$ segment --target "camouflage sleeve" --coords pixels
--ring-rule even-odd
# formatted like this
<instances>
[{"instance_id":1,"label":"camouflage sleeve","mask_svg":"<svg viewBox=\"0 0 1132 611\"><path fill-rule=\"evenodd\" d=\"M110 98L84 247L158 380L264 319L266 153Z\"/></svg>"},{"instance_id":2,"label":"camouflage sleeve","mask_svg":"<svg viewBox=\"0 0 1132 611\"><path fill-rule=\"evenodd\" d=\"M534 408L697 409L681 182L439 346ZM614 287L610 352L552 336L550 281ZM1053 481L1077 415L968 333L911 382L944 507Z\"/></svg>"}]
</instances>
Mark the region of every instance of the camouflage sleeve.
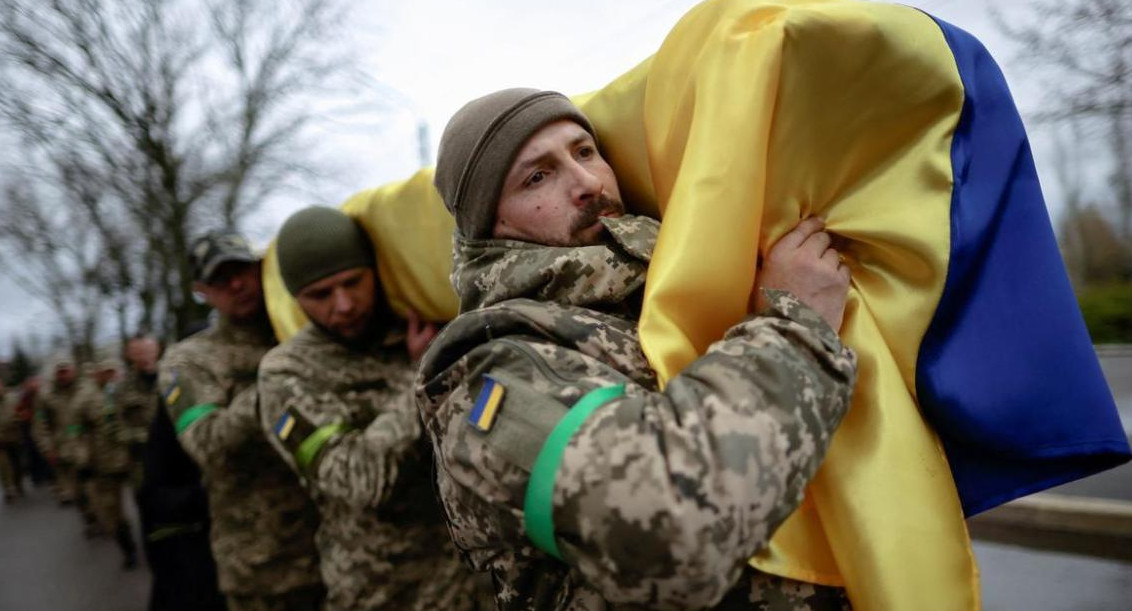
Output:
<instances>
[{"instance_id":1,"label":"camouflage sleeve","mask_svg":"<svg viewBox=\"0 0 1132 611\"><path fill-rule=\"evenodd\" d=\"M268 357L260 368L261 421L268 439L287 464L311 487L321 495L339 500L355 507L375 507L382 503L396 483L401 463L411 452L420 435L419 419L412 398L409 380L388 380L388 387L343 395L312 390L312 380L300 372L278 367ZM362 428L355 428L347 416L362 410L351 409L347 402L363 402L376 406L377 416Z\"/></svg>"},{"instance_id":2,"label":"camouflage sleeve","mask_svg":"<svg viewBox=\"0 0 1132 611\"><path fill-rule=\"evenodd\" d=\"M132 388L122 393L120 407L121 421L118 442L129 445L140 445L145 443L148 437L149 428L153 418L158 396L156 392L145 392L139 389Z\"/></svg>"},{"instance_id":3,"label":"camouflage sleeve","mask_svg":"<svg viewBox=\"0 0 1132 611\"><path fill-rule=\"evenodd\" d=\"M738 324L658 393L633 383L604 362L541 341L524 342L526 350L497 339L468 355L468 372L502 376L512 384L498 418L522 418L522 424L501 422L487 435L449 420L441 454L445 469L463 488L508 499L512 506L473 510L467 521L450 507L455 536L475 545L476 532L495 532L529 554L536 554L524 532L534 521L529 495L550 442L540 446L536 460L507 438L520 428L542 439L559 432L568 408L592 390L625 384L624 393L604 403L570 432L549 479L546 514L553 516L551 540L561 558L581 573L608 601L657 608L700 608L715 605L739 578L744 565L802 500L804 488L822 460L833 433L848 408L856 373L856 357L816 313L785 293L773 293L769 310ZM531 473L520 497L513 488L523 473ZM493 480L512 490L489 490L484 482ZM468 388L466 398L475 397L475 388ZM485 478L490 470L502 475Z\"/></svg>"},{"instance_id":4,"label":"camouflage sleeve","mask_svg":"<svg viewBox=\"0 0 1132 611\"><path fill-rule=\"evenodd\" d=\"M162 401L177 432L178 439L186 452L205 470L223 467L234 451L242 447L250 436L260 434L256 413L256 390L254 385L233 397L229 403L223 388L207 370L185 360L169 360L161 363L158 386L162 394Z\"/></svg>"},{"instance_id":5,"label":"camouflage sleeve","mask_svg":"<svg viewBox=\"0 0 1132 611\"><path fill-rule=\"evenodd\" d=\"M123 406L119 429L118 442L128 445L140 445L145 443L148 437L148 429L152 410L142 410L136 405Z\"/></svg>"},{"instance_id":6,"label":"camouflage sleeve","mask_svg":"<svg viewBox=\"0 0 1132 611\"><path fill-rule=\"evenodd\" d=\"M64 433L70 437L74 438L74 458L76 465L83 469L91 467L93 457L97 422L102 405L102 391L93 386L87 386L77 392L73 400L72 408L75 414L75 430Z\"/></svg>"}]
</instances>

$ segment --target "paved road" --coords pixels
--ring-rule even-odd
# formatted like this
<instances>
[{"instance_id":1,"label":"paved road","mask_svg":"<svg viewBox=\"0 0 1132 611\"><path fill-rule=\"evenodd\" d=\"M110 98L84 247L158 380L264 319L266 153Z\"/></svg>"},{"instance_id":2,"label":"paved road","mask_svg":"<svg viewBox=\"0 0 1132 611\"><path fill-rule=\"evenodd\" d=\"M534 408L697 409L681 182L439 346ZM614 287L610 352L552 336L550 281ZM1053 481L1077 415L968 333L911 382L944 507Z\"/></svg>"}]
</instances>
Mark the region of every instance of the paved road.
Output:
<instances>
[{"instance_id":1,"label":"paved road","mask_svg":"<svg viewBox=\"0 0 1132 611\"><path fill-rule=\"evenodd\" d=\"M1132 564L1057 553L1043 552L997 544L976 541L974 545L981 573L984 611L1124 611L1132 607Z\"/></svg>"},{"instance_id":2,"label":"paved road","mask_svg":"<svg viewBox=\"0 0 1132 611\"><path fill-rule=\"evenodd\" d=\"M121 556L115 544L109 539L86 540L83 536L80 516L74 507L58 507L47 490L30 490L29 497L12 505L0 504L0 611L144 611L148 600L149 574L143 567L129 572L121 570Z\"/></svg>"},{"instance_id":3,"label":"paved road","mask_svg":"<svg viewBox=\"0 0 1132 611\"><path fill-rule=\"evenodd\" d=\"M1132 346L1126 347L1102 347L1099 351L1102 366L1118 406L1126 433L1132 438ZM1051 492L1076 496L1095 497L1132 501L1132 462L1089 478L1055 488Z\"/></svg>"}]
</instances>

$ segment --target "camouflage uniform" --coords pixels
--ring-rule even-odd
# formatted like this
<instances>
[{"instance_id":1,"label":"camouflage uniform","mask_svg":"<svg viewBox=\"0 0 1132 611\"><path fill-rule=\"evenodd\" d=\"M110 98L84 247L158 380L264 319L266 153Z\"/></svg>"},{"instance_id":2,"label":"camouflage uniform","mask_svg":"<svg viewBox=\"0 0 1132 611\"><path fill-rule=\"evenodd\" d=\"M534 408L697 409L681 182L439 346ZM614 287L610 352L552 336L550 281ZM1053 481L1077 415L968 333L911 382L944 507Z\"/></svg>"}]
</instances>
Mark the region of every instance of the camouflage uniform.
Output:
<instances>
[{"instance_id":1,"label":"camouflage uniform","mask_svg":"<svg viewBox=\"0 0 1132 611\"><path fill-rule=\"evenodd\" d=\"M556 248L502 240L459 240L453 277L464 311L436 340L422 362L417 394L426 430L437 452L439 489L456 544L476 569L492 571L500 609L717 608L770 609L847 608L844 591L770 577L752 570L746 563L798 504L849 404L857 358L818 315L785 292L766 291L770 307L736 326L661 390L639 343L636 311L658 225L649 219L628 216L604 221L612 240L596 247ZM550 432L585 394L622 383L625 390L586 418L565 444L557 470L551 470L553 532L562 561L536 547L525 533L524 501L533 466ZM487 374L506 389L494 421L485 433L468 421Z\"/></svg>"},{"instance_id":2,"label":"camouflage uniform","mask_svg":"<svg viewBox=\"0 0 1132 611\"><path fill-rule=\"evenodd\" d=\"M253 325L237 325L222 319L205 330L171 347L160 363L159 387L183 448L198 463L209 499L212 549L217 564L220 589L227 597L231 611L250 609L317 609L324 593L319 576L314 537L318 514L294 475L278 459L260 431L256 405L255 381L260 360L275 342L267 321Z\"/></svg>"},{"instance_id":3,"label":"camouflage uniform","mask_svg":"<svg viewBox=\"0 0 1132 611\"><path fill-rule=\"evenodd\" d=\"M109 383L102 387L95 384L84 385L76 395L75 408L84 431L83 442L88 447L84 453L88 462L82 466L91 474L85 485L92 512L102 533L114 536L125 557L125 566L132 567L136 565L136 547L131 531L124 514L122 500L130 463L129 448L120 441L121 420L115 396L116 384Z\"/></svg>"},{"instance_id":4,"label":"camouflage uniform","mask_svg":"<svg viewBox=\"0 0 1132 611\"><path fill-rule=\"evenodd\" d=\"M82 438L84 431L79 412L75 408L75 399L86 386L94 383L87 380L79 379L64 387L52 382L47 390L38 395L33 434L36 445L45 456L53 457L58 499L65 503L79 501L81 507L85 502L85 494L81 494L79 488L79 467L88 463L87 453L88 449ZM84 517L90 518L84 508Z\"/></svg>"},{"instance_id":5,"label":"camouflage uniform","mask_svg":"<svg viewBox=\"0 0 1132 611\"><path fill-rule=\"evenodd\" d=\"M22 483L20 479L20 465L16 462L19 458L20 433L19 422L16 416L17 397L11 396L0 388L0 481L2 485L5 498L9 500L22 495Z\"/></svg>"},{"instance_id":6,"label":"camouflage uniform","mask_svg":"<svg viewBox=\"0 0 1132 611\"><path fill-rule=\"evenodd\" d=\"M124 523L121 499L129 462L128 451L118 440L120 425L114 398L114 384L109 384L101 388L94 384L83 386L75 400L75 406L84 431L83 441L88 446L84 453L88 461L84 466L92 473L86 487L93 511L104 533L114 533Z\"/></svg>"},{"instance_id":7,"label":"camouflage uniform","mask_svg":"<svg viewBox=\"0 0 1132 611\"><path fill-rule=\"evenodd\" d=\"M148 438L148 432L156 410L158 395L156 387L156 374L147 375L134 369L130 368L120 383L116 386L115 395L119 416L119 441L128 449L130 466L128 479L132 487L139 488L142 478L142 450Z\"/></svg>"},{"instance_id":8,"label":"camouflage uniform","mask_svg":"<svg viewBox=\"0 0 1132 611\"><path fill-rule=\"evenodd\" d=\"M289 341L269 352L260 368L261 419L267 435L288 465L301 475L323 518L317 536L324 583L328 586L328 610L395 609L469 609L474 601L472 574L461 564L451 543L432 484L431 451L422 436L412 393L413 368L399 334L390 334L367 348L352 348L338 342L311 324ZM319 430L335 433L315 452L300 449Z\"/></svg>"}]
</instances>

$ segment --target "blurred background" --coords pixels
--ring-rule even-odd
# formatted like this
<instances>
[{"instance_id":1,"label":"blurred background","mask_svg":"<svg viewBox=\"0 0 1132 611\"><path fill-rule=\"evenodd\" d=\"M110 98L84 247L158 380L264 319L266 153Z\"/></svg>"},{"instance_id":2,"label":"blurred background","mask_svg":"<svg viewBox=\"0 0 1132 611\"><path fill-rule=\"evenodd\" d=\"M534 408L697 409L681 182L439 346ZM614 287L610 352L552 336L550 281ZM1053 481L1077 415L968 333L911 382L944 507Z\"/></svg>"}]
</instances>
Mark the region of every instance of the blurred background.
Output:
<instances>
[{"instance_id":1,"label":"blurred background","mask_svg":"<svg viewBox=\"0 0 1132 611\"><path fill-rule=\"evenodd\" d=\"M192 236L212 228L236 228L264 246L290 212L310 204L336 204L361 189L403 178L434 161L437 142L448 117L466 101L502 87L526 85L577 94L599 88L652 54L695 0L576 0L572 3L335 0L0 0L0 377L13 389L61 351L83 360L141 331L169 339L182 335L203 312L191 294L185 253ZM1026 121L1050 213L1079 302L1125 422L1132 431L1132 0L923 0L909 3L976 34L998 59ZM988 609L1119 609L1132 598L1132 468L1126 466L973 520ZM0 609L139 609L144 606L145 572L120 573L105 542L84 542L44 495L40 504L17 507L0 506Z\"/></svg>"}]
</instances>

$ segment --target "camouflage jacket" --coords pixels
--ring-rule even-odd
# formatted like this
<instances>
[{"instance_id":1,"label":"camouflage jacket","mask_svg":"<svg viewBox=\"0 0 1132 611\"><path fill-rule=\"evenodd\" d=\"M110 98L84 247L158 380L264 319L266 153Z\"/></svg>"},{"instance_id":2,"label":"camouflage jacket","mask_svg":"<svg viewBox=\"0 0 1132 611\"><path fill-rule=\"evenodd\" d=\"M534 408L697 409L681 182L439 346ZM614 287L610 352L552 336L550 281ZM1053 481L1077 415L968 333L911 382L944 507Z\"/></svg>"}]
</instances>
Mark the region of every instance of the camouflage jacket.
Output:
<instances>
[{"instance_id":1,"label":"camouflage jacket","mask_svg":"<svg viewBox=\"0 0 1132 611\"><path fill-rule=\"evenodd\" d=\"M131 368L120 383L116 386L115 396L119 417L119 441L128 449L130 458L130 476L135 486L140 486L142 478L142 450L148 438L149 429L155 415L158 398L155 374L146 375Z\"/></svg>"},{"instance_id":2,"label":"camouflage jacket","mask_svg":"<svg viewBox=\"0 0 1132 611\"><path fill-rule=\"evenodd\" d=\"M53 383L43 392L39 393L33 430L34 439L38 448L46 455L55 454L63 464L87 465L89 447L85 439L85 428L80 407L76 400L85 397L88 401L93 395L90 387L95 385L89 380L81 378L63 388Z\"/></svg>"},{"instance_id":3,"label":"camouflage jacket","mask_svg":"<svg viewBox=\"0 0 1132 611\"><path fill-rule=\"evenodd\" d=\"M737 325L661 390L639 343L636 308L658 226L647 218L604 219L610 238L605 246L554 248L513 241L458 241L453 279L464 311L435 341L422 362L417 393L426 431L437 453L439 489L455 542L475 569L492 571L501 609L709 608L780 609L842 608L847 605L843 591L776 578L754 571L746 563L798 504L848 406L856 372L856 358L819 316L787 293L768 291L770 308ZM596 389L616 390L625 387L583 420L557 453L558 467L551 470L543 515L553 515L553 536L561 561L536 546L526 534L528 482L547 438L581 398ZM492 422L485 422L475 404L490 402L485 375L505 389Z\"/></svg>"},{"instance_id":4,"label":"camouflage jacket","mask_svg":"<svg viewBox=\"0 0 1132 611\"><path fill-rule=\"evenodd\" d=\"M120 441L130 446L144 445L156 410L158 394L156 384L156 376L152 374L148 376L131 368L116 387L115 396L121 417L122 425L120 433Z\"/></svg>"},{"instance_id":5,"label":"camouflage jacket","mask_svg":"<svg viewBox=\"0 0 1132 611\"><path fill-rule=\"evenodd\" d=\"M269 352L260 368L261 417L265 432L285 462L300 475L318 506L322 520L317 537L323 578L328 590L328 610L395 609L465 609L472 600L471 573L461 565L451 541L432 485L431 452L422 435L412 393L413 369L402 341L394 336L367 349L350 349L310 324L289 341Z\"/></svg>"},{"instance_id":6,"label":"camouflage jacket","mask_svg":"<svg viewBox=\"0 0 1132 611\"><path fill-rule=\"evenodd\" d=\"M7 393L0 390L0 446L6 446L20 444L20 424L16 412L18 397L17 393Z\"/></svg>"},{"instance_id":7,"label":"camouflage jacket","mask_svg":"<svg viewBox=\"0 0 1132 611\"><path fill-rule=\"evenodd\" d=\"M199 333L169 348L159 366L159 389L184 450L198 463L209 499L212 549L218 568L220 589L227 594L252 595L279 594L320 582L314 536L318 521L317 511L295 477L277 457L260 430L255 385L260 358L275 344L269 325L238 326L222 320Z\"/></svg>"},{"instance_id":8,"label":"camouflage jacket","mask_svg":"<svg viewBox=\"0 0 1132 611\"><path fill-rule=\"evenodd\" d=\"M120 441L121 421L115 399L115 384L109 384L101 388L93 383L82 388L75 402L84 431L84 442L88 447L85 453L89 460L89 465L97 475L127 475L130 465L129 448Z\"/></svg>"}]
</instances>

